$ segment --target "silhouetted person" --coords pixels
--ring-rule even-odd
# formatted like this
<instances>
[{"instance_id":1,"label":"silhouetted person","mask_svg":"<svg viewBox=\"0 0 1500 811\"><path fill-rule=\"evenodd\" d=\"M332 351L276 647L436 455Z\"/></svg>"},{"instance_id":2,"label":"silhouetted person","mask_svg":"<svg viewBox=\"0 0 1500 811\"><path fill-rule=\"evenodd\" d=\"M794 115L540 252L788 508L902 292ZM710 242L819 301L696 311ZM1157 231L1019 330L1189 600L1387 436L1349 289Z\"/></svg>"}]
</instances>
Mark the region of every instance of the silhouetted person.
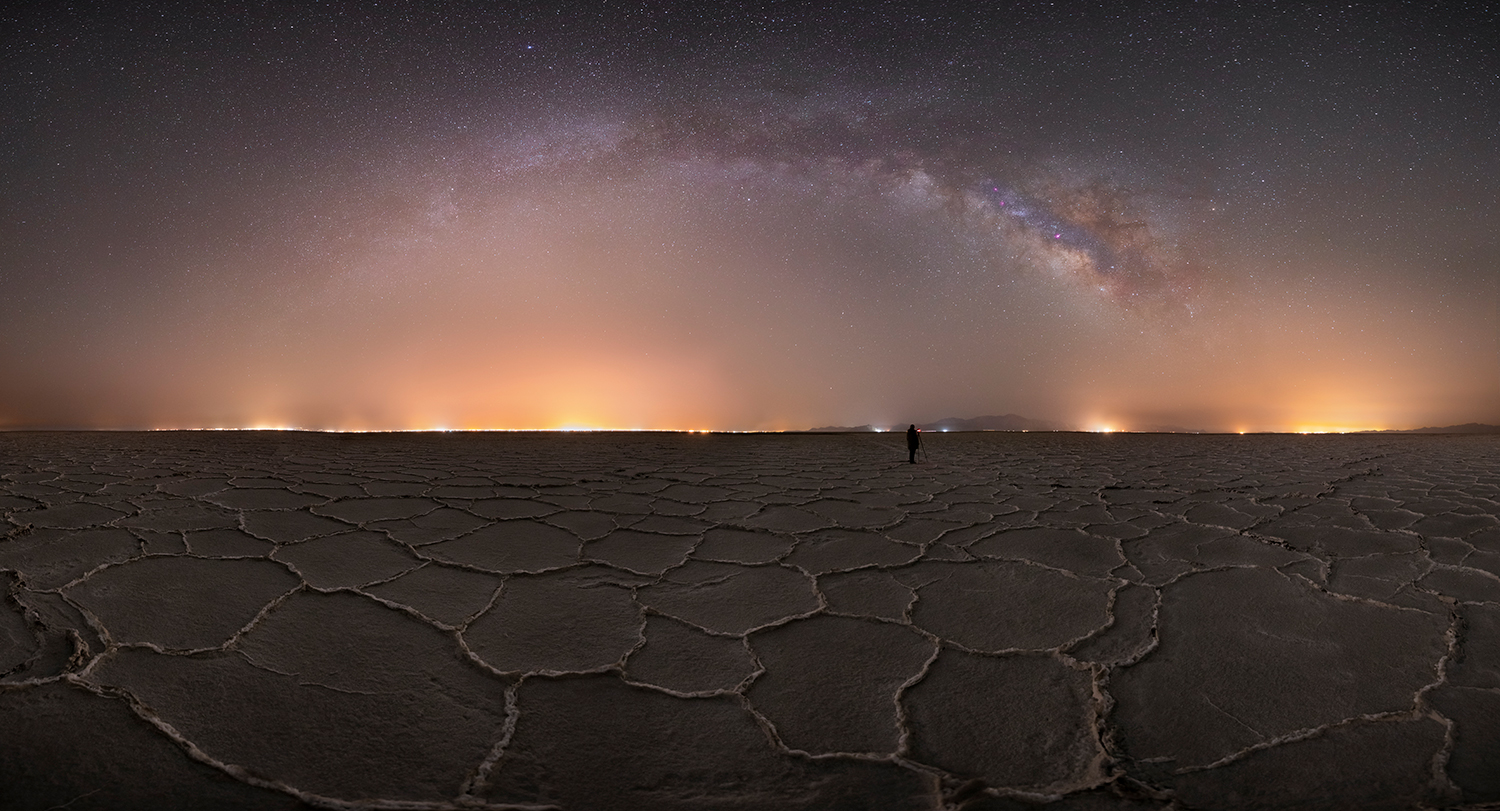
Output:
<instances>
[{"instance_id":1,"label":"silhouetted person","mask_svg":"<svg viewBox=\"0 0 1500 811\"><path fill-rule=\"evenodd\" d=\"M915 456L921 445L920 435L918 430L913 423L906 433L907 445L909 453L909 463L916 463Z\"/></svg>"}]
</instances>

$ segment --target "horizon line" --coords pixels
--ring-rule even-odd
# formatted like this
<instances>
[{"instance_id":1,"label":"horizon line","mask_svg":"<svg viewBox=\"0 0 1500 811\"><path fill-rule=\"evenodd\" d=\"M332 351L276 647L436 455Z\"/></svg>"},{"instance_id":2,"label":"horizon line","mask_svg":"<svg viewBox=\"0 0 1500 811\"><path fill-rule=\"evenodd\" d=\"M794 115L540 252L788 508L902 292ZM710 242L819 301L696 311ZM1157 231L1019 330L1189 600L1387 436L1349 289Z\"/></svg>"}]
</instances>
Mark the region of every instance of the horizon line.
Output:
<instances>
[{"instance_id":1,"label":"horizon line","mask_svg":"<svg viewBox=\"0 0 1500 811\"><path fill-rule=\"evenodd\" d=\"M0 433L148 433L193 432L365 434L517 434L607 433L708 434L834 434L901 433L906 429L862 426L795 429L722 429L632 428L573 426L542 428L316 428L292 426L248 426L240 427L0 427ZM1112 427L1040 429L1010 429L918 428L924 433L1038 433L1232 435L1303 435L1444 432L1450 429L1470 426L1500 430L1500 425L1473 422L1461 424L1404 429L1386 428L1328 428L1241 430L1163 430L1116 428Z\"/></svg>"}]
</instances>

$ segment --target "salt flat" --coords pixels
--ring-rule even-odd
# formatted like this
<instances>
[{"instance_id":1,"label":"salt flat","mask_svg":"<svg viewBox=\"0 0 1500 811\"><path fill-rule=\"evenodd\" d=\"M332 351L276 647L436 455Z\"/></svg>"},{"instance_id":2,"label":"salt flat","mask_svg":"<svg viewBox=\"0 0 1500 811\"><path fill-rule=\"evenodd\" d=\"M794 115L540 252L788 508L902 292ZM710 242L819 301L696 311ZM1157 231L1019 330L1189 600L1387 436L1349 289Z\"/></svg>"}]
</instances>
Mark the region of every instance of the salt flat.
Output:
<instances>
[{"instance_id":1,"label":"salt flat","mask_svg":"<svg viewBox=\"0 0 1500 811\"><path fill-rule=\"evenodd\" d=\"M0 808L144 808L991 809L1500 807L1500 437L930 434L927 463L907 465L902 435L15 433L0 439Z\"/></svg>"}]
</instances>

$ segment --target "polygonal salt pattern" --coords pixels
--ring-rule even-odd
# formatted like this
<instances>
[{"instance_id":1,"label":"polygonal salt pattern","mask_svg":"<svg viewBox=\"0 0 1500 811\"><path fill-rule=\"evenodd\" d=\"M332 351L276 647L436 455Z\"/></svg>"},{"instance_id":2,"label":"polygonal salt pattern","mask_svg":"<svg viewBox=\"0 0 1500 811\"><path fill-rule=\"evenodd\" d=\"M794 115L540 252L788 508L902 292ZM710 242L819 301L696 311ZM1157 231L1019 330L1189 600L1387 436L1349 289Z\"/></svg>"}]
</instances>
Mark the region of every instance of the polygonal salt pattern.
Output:
<instances>
[{"instance_id":1,"label":"polygonal salt pattern","mask_svg":"<svg viewBox=\"0 0 1500 811\"><path fill-rule=\"evenodd\" d=\"M1266 807L1483 808L1500 801L1500 439L1491 437L1113 436L1058 434L950 434L923 464L907 465L900 435L385 435L0 433L0 806L47 807L795 808L1262 808Z\"/></svg>"}]
</instances>

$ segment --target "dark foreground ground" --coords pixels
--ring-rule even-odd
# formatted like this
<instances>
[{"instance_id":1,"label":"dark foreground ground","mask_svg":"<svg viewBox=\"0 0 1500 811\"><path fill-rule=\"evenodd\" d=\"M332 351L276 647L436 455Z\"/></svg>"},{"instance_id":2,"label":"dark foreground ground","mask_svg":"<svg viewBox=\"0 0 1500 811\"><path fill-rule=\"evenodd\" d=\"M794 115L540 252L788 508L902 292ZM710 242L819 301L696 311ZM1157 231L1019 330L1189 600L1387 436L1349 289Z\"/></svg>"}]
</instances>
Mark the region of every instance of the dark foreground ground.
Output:
<instances>
[{"instance_id":1,"label":"dark foreground ground","mask_svg":"<svg viewBox=\"0 0 1500 811\"><path fill-rule=\"evenodd\" d=\"M930 435L927 464L906 465L902 436L161 434L0 434L0 808L345 808L802 809L1500 808L1500 436Z\"/></svg>"}]
</instances>

